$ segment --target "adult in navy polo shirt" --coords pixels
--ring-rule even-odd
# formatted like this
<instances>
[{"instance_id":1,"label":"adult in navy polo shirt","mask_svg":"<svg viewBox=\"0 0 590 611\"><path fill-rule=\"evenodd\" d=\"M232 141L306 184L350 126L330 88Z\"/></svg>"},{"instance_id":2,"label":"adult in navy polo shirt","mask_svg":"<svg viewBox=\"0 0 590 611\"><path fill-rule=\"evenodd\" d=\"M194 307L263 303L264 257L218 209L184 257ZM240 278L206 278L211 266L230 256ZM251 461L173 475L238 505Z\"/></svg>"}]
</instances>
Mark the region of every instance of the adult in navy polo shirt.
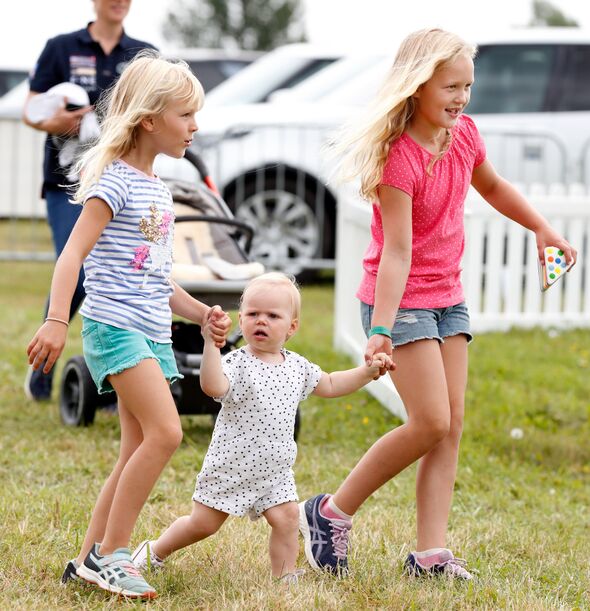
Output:
<instances>
[{"instance_id":1,"label":"adult in navy polo shirt","mask_svg":"<svg viewBox=\"0 0 590 611\"><path fill-rule=\"evenodd\" d=\"M56 256L60 254L81 211L81 207L68 203L68 193L64 186L69 184L66 174L69 168L61 168L58 159L59 150L54 141L54 136L73 136L77 134L82 116L91 110L102 92L113 84L125 66L142 48L154 48L152 44L131 38L124 31L123 22L129 11L131 0L92 0L97 18L84 29L50 38L42 52L30 77L30 91L27 103L34 96L45 92L59 83L68 82L81 86L88 93L90 105L77 110L59 109L53 117L34 124L23 114L23 121L33 128L47 132L44 158L42 195L47 203L47 217L52 233ZM53 374L45 375L40 368L36 371L30 369L25 382L25 392L30 399L41 400L50 400ZM75 314L84 296L82 270L71 306L70 319Z\"/></svg>"}]
</instances>

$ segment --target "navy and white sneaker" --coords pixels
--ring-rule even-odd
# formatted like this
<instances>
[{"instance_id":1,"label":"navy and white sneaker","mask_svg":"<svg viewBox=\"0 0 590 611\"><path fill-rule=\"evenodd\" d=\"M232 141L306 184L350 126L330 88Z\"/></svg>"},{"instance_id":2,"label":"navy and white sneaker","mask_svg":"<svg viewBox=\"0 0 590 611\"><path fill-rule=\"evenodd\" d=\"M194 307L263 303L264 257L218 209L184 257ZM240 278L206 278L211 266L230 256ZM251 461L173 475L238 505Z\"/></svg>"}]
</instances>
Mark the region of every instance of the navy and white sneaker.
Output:
<instances>
[{"instance_id":1,"label":"navy and white sneaker","mask_svg":"<svg viewBox=\"0 0 590 611\"><path fill-rule=\"evenodd\" d=\"M82 564L77 568L77 575L86 581L95 585L107 591L126 598L152 599L158 597L155 589L147 583L133 563L130 552L127 548L116 549L112 554L100 555L98 551L100 545L96 542Z\"/></svg>"},{"instance_id":2,"label":"navy and white sneaker","mask_svg":"<svg viewBox=\"0 0 590 611\"><path fill-rule=\"evenodd\" d=\"M347 559L350 531L353 525L350 520L327 518L322 515L319 509L323 500L330 495L321 494L299 504L299 527L304 540L305 555L309 563L314 569L327 571L339 575L345 575L348 570L348 563Z\"/></svg>"},{"instance_id":3,"label":"navy and white sneaker","mask_svg":"<svg viewBox=\"0 0 590 611\"><path fill-rule=\"evenodd\" d=\"M43 364L36 370L30 365L24 382L24 391L27 398L34 401L49 401L51 397L53 377L53 369L46 375L42 370Z\"/></svg>"},{"instance_id":4,"label":"navy and white sneaker","mask_svg":"<svg viewBox=\"0 0 590 611\"><path fill-rule=\"evenodd\" d=\"M61 578L61 583L64 585L71 581L79 581L79 577L77 575L77 570L79 566L75 558L67 562L67 564Z\"/></svg>"},{"instance_id":5,"label":"navy and white sneaker","mask_svg":"<svg viewBox=\"0 0 590 611\"><path fill-rule=\"evenodd\" d=\"M425 576L446 575L447 577L464 580L469 580L473 579L473 575L465 568L466 561L460 558L456 558L451 551L445 548L441 548L432 555L427 558L428 562L421 561L415 556L415 552L411 552L408 556L405 562L404 567L406 573L412 576Z\"/></svg>"}]
</instances>

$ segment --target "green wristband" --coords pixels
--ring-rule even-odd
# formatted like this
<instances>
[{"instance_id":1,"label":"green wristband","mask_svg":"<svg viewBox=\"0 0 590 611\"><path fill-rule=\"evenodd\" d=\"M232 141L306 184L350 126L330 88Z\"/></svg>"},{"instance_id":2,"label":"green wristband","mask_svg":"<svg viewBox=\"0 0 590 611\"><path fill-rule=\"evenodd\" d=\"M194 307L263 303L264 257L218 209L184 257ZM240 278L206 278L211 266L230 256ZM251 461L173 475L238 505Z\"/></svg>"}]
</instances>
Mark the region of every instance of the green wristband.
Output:
<instances>
[{"instance_id":1,"label":"green wristband","mask_svg":"<svg viewBox=\"0 0 590 611\"><path fill-rule=\"evenodd\" d=\"M391 333L390 329L384 326L375 326L370 329L368 336L370 337L377 334L387 336L390 340L391 338Z\"/></svg>"}]
</instances>

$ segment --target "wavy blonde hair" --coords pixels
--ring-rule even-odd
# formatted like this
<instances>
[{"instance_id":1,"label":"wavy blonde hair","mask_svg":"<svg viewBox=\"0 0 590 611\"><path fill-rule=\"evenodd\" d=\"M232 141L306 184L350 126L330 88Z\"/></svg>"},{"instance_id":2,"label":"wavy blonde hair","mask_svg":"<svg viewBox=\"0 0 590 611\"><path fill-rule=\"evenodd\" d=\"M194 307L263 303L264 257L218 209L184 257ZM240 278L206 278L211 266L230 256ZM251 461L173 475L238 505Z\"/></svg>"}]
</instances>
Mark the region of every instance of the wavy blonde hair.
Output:
<instances>
[{"instance_id":1,"label":"wavy blonde hair","mask_svg":"<svg viewBox=\"0 0 590 611\"><path fill-rule=\"evenodd\" d=\"M172 101L187 102L198 110L203 106L204 92L201 84L191 71L187 63L180 60L165 60L154 50L143 50L126 66L117 82L101 96L97 106L97 113L102 119L99 139L80 159L76 165L76 170L81 176L73 200L82 204L87 193L98 180L107 166L115 160L124 156L135 147L137 131L142 120L148 116L156 116L162 113Z\"/></svg>"},{"instance_id":2,"label":"wavy blonde hair","mask_svg":"<svg viewBox=\"0 0 590 611\"><path fill-rule=\"evenodd\" d=\"M341 156L334 175L340 180L348 181L360 176L361 182L360 194L366 200L375 201L379 198L377 192L391 144L402 135L415 111L414 95L420 86L427 82L439 68L464 55L474 58L477 48L454 34L440 29L422 29L411 34L401 43L393 64L382 86L360 121L349 122L331 144L331 154ZM447 138L439 155L433 158L429 168L444 155L450 144L451 134L447 131Z\"/></svg>"}]
</instances>

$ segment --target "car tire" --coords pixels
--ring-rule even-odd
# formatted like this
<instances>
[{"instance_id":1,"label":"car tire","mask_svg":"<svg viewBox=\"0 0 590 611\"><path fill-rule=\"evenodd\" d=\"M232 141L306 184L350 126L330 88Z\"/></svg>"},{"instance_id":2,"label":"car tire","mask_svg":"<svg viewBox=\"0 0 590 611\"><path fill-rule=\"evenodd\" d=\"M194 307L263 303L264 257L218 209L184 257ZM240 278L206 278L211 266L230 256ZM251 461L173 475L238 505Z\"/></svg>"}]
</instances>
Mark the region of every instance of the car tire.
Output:
<instances>
[{"instance_id":1,"label":"car tire","mask_svg":"<svg viewBox=\"0 0 590 611\"><path fill-rule=\"evenodd\" d=\"M333 259L334 253L334 218L335 206L331 194L308 177L303 180L295 176L281 176L277 174L270 174L266 169L263 182L255 175L248 176L241 184L237 182L225 193L226 200L238 219L250 225L255 230L251 253L252 258L263 263L267 269L277 269L296 275L300 274L305 268L305 261L319 257ZM320 226L320 217L323 212L323 226Z\"/></svg>"}]
</instances>

